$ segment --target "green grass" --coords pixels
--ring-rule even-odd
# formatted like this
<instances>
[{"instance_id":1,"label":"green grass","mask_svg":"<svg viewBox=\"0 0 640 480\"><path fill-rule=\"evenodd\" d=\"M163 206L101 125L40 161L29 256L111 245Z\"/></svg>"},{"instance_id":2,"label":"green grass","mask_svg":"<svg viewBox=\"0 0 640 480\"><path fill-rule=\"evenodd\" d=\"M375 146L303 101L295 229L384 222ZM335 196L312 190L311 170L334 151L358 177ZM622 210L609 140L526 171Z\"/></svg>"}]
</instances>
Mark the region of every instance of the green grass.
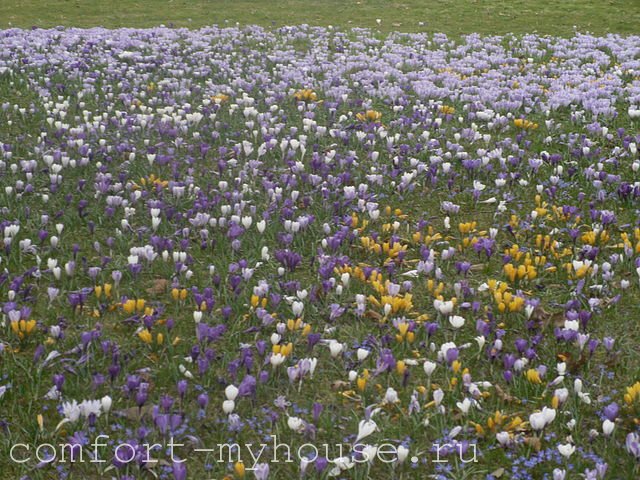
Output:
<instances>
[{"instance_id":1,"label":"green grass","mask_svg":"<svg viewBox=\"0 0 640 480\"><path fill-rule=\"evenodd\" d=\"M12 26L26 28L33 26L48 27L60 25L82 27L104 26L109 28L122 27L149 27L161 24L195 28L213 24L256 24L268 27L304 23L323 26L332 25L343 27L375 27L383 31L442 32L452 35L473 33L494 34L537 32L543 34L569 36L576 29L602 35L609 33L634 34L640 21L640 0L539 0L534 2L519 0L349 0L322 0L315 2L304 0L253 1L249 0L119 0L110 1L88 0L2 0L0 4L0 29Z\"/></svg>"},{"instance_id":2,"label":"green grass","mask_svg":"<svg viewBox=\"0 0 640 480\"><path fill-rule=\"evenodd\" d=\"M321 2L312 9L303 0L275 2L225 1L119 2L119 9L106 2L60 0L48 2L0 0L0 26L124 26L141 27L161 24L194 27L223 22L268 25L303 24L375 27L383 31L442 31L452 35L471 33L541 32L546 34L571 35L574 23L582 31L632 33L639 20L640 2L538 2L474 1L338 2ZM177 333L185 340L174 347L152 350L141 344L119 310L107 312L100 318L105 336L128 348L127 373L150 367L149 381L154 389L153 402L161 393L174 394L176 382L182 377L176 366L189 353L193 336L191 312L197 305L171 303L167 293L149 295L146 291L156 278L170 278L173 268L159 262L135 280L125 275L118 293L168 304L167 314L178 320ZM28 340L0 366L12 373L16 387L5 395L5 415L17 421L4 443L24 438L32 444L59 440L52 431L60 416L53 409L43 410L42 396L51 383L49 371L32 368L32 351L36 343ZM640 333L629 324L640 315L637 292L592 321L594 337L617 335L619 355L607 360L606 367L616 373L611 379L597 370L605 359L597 358L576 367L593 381L591 392L609 392L638 380L638 344ZM352 430L363 413L359 403L350 404L327 386L343 373L338 366L306 383L302 394L288 384L283 373L262 388L257 404L242 404L239 410L244 418L280 394L302 399L305 405L320 401L329 412L352 412L352 417L339 417L337 426L327 414L318 425L318 442L332 442L336 432ZM90 264L99 264L99 255L92 252L92 242L115 230L118 224L114 218L101 220L96 237L92 237L86 224L67 205L63 194L84 195L76 192L77 177L69 177L48 205L49 210L65 212L59 220L66 225L62 243L78 243ZM35 311L44 324L54 324L62 311L71 321L71 338L94 327L98 319L69 310L64 296L47 306L44 280L37 289L40 300ZM17 138L15 154L20 157L29 155L44 118L38 114L0 125L0 138ZM216 395L215 403L222 397L219 383L227 374L223 367L228 363L246 325L238 321L232 334L221 347L222 356L206 377L195 382ZM68 375L64 393L71 398L85 398L88 378L97 371L105 371L111 357L98 354L91 363L80 366L76 375ZM410 418L397 418L385 433L430 441L446 426L443 419L436 416L428 430ZM0 79L0 99L24 107L40 101L22 77ZM562 304L571 298L563 272L536 279L544 305ZM425 190L424 195L410 195L401 199L394 197L394 207L401 207L415 221L424 211L439 212L439 193ZM333 220L328 210L318 210L316 226L296 238L294 249L310 259L321 236L316 227ZM381 335L392 330L387 326L349 318L344 323L341 340L364 338L369 330ZM455 478L477 478L510 462L499 449L488 451L486 461L474 470L460 471ZM479 212L468 198L459 221L479 220L480 229L493 225L493 209ZM227 441L213 414L200 425L206 446ZM542 404L541 388L518 378L509 393ZM31 219L14 199L6 204L28 232L39 228L37 214ZM194 252L197 270L193 285L206 285L205 266L211 262L211 251ZM224 286L215 293L220 304L232 304L238 317L247 311L242 299L238 300ZM355 260L381 266L384 259L365 252L357 244L343 251ZM276 229L268 229L261 240L256 238L245 256L255 263L259 244L277 245ZM482 272L470 274L475 285L500 272L502 260L495 256ZM127 412L126 425L138 427L135 406L117 398L113 414ZM589 427L599 428L592 411L576 404L566 408ZM499 372L492 372L480 357L469 363L475 375L481 372L492 382L500 383ZM623 451L619 463L610 467L615 474L623 470L630 476L635 464ZM321 330L327 323L320 311L308 306L306 319ZM157 172L165 179L172 173L142 164L131 173L134 178ZM313 269L300 269L289 278L299 280L304 286L314 284ZM428 311L430 299L423 286L416 289L417 311ZM18 478L20 466L1 463L7 454L0 455L0 471L8 478ZM215 253L218 271L225 272L237 255ZM382 390L390 385L400 389L400 378L390 375L380 380ZM204 189L210 170L208 165L199 165L197 178ZM598 438L594 447L603 453L620 447ZM204 477L204 472L194 470L206 461L194 454L190 475ZM630 207L620 210L621 224L634 221L635 213ZM624 115L609 127L637 128ZM115 252L126 252L130 237L122 237L115 244ZM18 272L24 257L14 256L5 266ZM276 425L257 425L279 434L287 431L282 421ZM363 395L363 406L376 399L373 384ZM556 349L541 350L541 356L553 366ZM86 285L76 277L63 285L66 291ZM519 335L517 317L509 326L509 341ZM508 412L526 417L526 408L502 405ZM45 432L38 431L34 418L44 411ZM395 345L396 353L404 357L412 355L409 346ZM75 473L71 478L102 478L96 472ZM141 225L148 218L141 209L131 222ZM240 443L256 441L245 431L236 439ZM292 473L275 464L275 478ZM165 221L158 230L162 234L170 234L171 228ZM188 397L192 409L196 392L190 384ZM300 124L296 111L289 115L290 125ZM103 386L93 394L96 398L112 391ZM92 204L90 218L100 218L100 212ZM49 478L46 471L32 473L36 479ZM351 294L365 287L353 281ZM577 191L566 191L567 199L577 198ZM514 191L525 201L533 201L521 191ZM388 471L368 478L388 478ZM130 139L142 150L141 138ZM99 105L89 103L87 108L98 111ZM325 350L320 360L331 362ZM177 204L179 212L189 208L184 204ZM611 394L617 401L622 397L619 391ZM90 307L98 307L98 301L92 298ZM433 219L439 231L443 222ZM532 140L542 142L540 132ZM587 441L574 433L577 442ZM218 242L223 245L225 240L221 233ZM394 117L387 109L384 118ZM383 20L378 28L376 18Z\"/></svg>"}]
</instances>

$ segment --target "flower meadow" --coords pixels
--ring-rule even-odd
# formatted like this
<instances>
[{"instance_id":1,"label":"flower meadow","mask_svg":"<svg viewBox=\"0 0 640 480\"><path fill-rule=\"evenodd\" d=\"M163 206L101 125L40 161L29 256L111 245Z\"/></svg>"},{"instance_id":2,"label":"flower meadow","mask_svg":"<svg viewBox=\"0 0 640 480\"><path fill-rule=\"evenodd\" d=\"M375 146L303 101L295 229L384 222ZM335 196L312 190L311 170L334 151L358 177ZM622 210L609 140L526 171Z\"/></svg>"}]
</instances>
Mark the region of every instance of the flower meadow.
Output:
<instances>
[{"instance_id":1,"label":"flower meadow","mask_svg":"<svg viewBox=\"0 0 640 480\"><path fill-rule=\"evenodd\" d=\"M640 474L640 360L637 352L640 287L640 37L575 35L569 39L534 35L449 38L442 34L383 34L363 29L343 30L304 26L268 30L257 27L185 29L12 29L0 31L0 385L1 471L6 478L229 479L323 478L376 479L632 479Z\"/></svg>"}]
</instances>

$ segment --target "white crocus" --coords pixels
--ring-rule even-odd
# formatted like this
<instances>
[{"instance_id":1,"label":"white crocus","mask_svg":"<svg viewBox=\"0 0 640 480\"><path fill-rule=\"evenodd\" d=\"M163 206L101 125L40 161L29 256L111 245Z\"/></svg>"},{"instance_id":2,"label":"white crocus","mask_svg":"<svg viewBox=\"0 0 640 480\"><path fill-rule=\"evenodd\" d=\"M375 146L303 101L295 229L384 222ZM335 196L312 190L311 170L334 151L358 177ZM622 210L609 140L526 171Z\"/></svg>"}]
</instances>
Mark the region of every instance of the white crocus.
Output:
<instances>
[{"instance_id":1,"label":"white crocus","mask_svg":"<svg viewBox=\"0 0 640 480\"><path fill-rule=\"evenodd\" d=\"M287 421L287 424L290 429L296 432L301 432L304 428L304 421L298 417L289 417Z\"/></svg>"},{"instance_id":2,"label":"white crocus","mask_svg":"<svg viewBox=\"0 0 640 480\"><path fill-rule=\"evenodd\" d=\"M565 444L562 444L558 445L558 450L563 457L568 458L575 452L576 448L575 446L569 443Z\"/></svg>"},{"instance_id":3,"label":"white crocus","mask_svg":"<svg viewBox=\"0 0 640 480\"><path fill-rule=\"evenodd\" d=\"M393 388L389 386L386 391L384 399L384 403L389 404L393 404L399 402L399 399L397 391Z\"/></svg>"},{"instance_id":4,"label":"white crocus","mask_svg":"<svg viewBox=\"0 0 640 480\"><path fill-rule=\"evenodd\" d=\"M458 329L462 327L465 323L465 319L463 317L456 315L454 315L449 317L449 322L454 329Z\"/></svg>"},{"instance_id":5,"label":"white crocus","mask_svg":"<svg viewBox=\"0 0 640 480\"><path fill-rule=\"evenodd\" d=\"M222 406L224 413L229 414L233 412L235 408L235 402L232 400L225 400L222 405Z\"/></svg>"},{"instance_id":6,"label":"white crocus","mask_svg":"<svg viewBox=\"0 0 640 480\"><path fill-rule=\"evenodd\" d=\"M231 384L226 387L225 391L225 395L227 399L227 400L231 400L233 401L237 398L239 391L239 389L235 386Z\"/></svg>"},{"instance_id":7,"label":"white crocus","mask_svg":"<svg viewBox=\"0 0 640 480\"><path fill-rule=\"evenodd\" d=\"M377 429L377 425L375 421L371 419L367 420L360 420L358 427L358 434L356 439L354 443L357 444L363 439L375 432Z\"/></svg>"},{"instance_id":8,"label":"white crocus","mask_svg":"<svg viewBox=\"0 0 640 480\"><path fill-rule=\"evenodd\" d=\"M437 366L437 364L436 363L429 360L426 360L423 365L424 370L427 376L431 377Z\"/></svg>"}]
</instances>

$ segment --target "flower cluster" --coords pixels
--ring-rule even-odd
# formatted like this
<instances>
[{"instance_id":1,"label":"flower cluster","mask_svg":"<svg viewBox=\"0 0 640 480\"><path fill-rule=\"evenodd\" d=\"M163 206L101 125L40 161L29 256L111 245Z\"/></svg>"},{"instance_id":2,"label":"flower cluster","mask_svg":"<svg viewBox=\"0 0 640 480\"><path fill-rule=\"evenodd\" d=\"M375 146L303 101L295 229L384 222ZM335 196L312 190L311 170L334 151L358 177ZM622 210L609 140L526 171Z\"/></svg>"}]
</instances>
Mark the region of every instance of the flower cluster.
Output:
<instances>
[{"instance_id":1,"label":"flower cluster","mask_svg":"<svg viewBox=\"0 0 640 480\"><path fill-rule=\"evenodd\" d=\"M577 35L567 39L535 36L468 37L393 33L383 38L365 29L349 31L304 26L265 30L260 28L0 30L0 420L5 443L65 442L88 453L99 434L112 439L97 452L106 462L76 466L51 453L6 467L14 479L40 470L48 478L106 475L122 478L278 478L287 474L311 478L576 478L634 478L640 461L640 385L635 364L637 301L640 291L640 134L640 39L635 37ZM266 462L275 455L270 445L257 461L234 454L221 460L201 451L211 444L259 445L274 434L293 451L306 446L295 462ZM180 460L158 446L149 458L144 445L165 445L169 438L181 445ZM308 450L309 445L347 445L358 448ZM115 457L113 445L131 446Z\"/></svg>"}]
</instances>

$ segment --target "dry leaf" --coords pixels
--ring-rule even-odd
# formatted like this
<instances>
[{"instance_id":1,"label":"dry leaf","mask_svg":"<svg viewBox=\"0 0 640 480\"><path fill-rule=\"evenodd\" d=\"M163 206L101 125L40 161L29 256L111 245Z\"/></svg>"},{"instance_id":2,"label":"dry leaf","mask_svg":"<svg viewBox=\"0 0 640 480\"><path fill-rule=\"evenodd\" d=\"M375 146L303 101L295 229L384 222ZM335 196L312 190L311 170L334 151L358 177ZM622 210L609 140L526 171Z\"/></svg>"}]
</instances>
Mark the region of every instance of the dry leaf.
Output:
<instances>
[{"instance_id":1,"label":"dry leaf","mask_svg":"<svg viewBox=\"0 0 640 480\"><path fill-rule=\"evenodd\" d=\"M372 318L379 321L383 319L383 316L379 313L372 310L367 310L369 311L365 312L364 316L368 318Z\"/></svg>"},{"instance_id":2,"label":"dry leaf","mask_svg":"<svg viewBox=\"0 0 640 480\"><path fill-rule=\"evenodd\" d=\"M153 286L145 290L150 295L156 295L164 293L167 289L169 284L169 280L162 278L154 279Z\"/></svg>"},{"instance_id":3,"label":"dry leaf","mask_svg":"<svg viewBox=\"0 0 640 480\"><path fill-rule=\"evenodd\" d=\"M524 443L531 447L538 453L541 449L541 441L539 438L535 437L525 437L524 439Z\"/></svg>"},{"instance_id":4,"label":"dry leaf","mask_svg":"<svg viewBox=\"0 0 640 480\"><path fill-rule=\"evenodd\" d=\"M610 354L609 355L605 361L605 365L611 369L617 366L620 360L618 352L614 352Z\"/></svg>"},{"instance_id":5,"label":"dry leaf","mask_svg":"<svg viewBox=\"0 0 640 480\"><path fill-rule=\"evenodd\" d=\"M577 359L569 352L562 352L557 355L558 359L566 363L568 371L573 374L579 372L580 370L588 360L588 356L583 351Z\"/></svg>"},{"instance_id":6,"label":"dry leaf","mask_svg":"<svg viewBox=\"0 0 640 480\"><path fill-rule=\"evenodd\" d=\"M339 380L332 382L332 386L331 388L335 391L346 389L350 387L350 384L347 382Z\"/></svg>"},{"instance_id":7,"label":"dry leaf","mask_svg":"<svg viewBox=\"0 0 640 480\"><path fill-rule=\"evenodd\" d=\"M153 405L145 405L139 408L137 407L132 407L122 410L116 411L117 415L124 417L130 420L136 421L140 421L142 419L151 415L153 410Z\"/></svg>"},{"instance_id":8,"label":"dry leaf","mask_svg":"<svg viewBox=\"0 0 640 480\"><path fill-rule=\"evenodd\" d=\"M498 397L505 402L510 403L520 403L519 399L505 392L500 386L496 384L494 386Z\"/></svg>"},{"instance_id":9,"label":"dry leaf","mask_svg":"<svg viewBox=\"0 0 640 480\"><path fill-rule=\"evenodd\" d=\"M540 324L544 330L551 325L560 327L564 326L565 316L565 311L547 312L543 307L539 305L534 309L530 319Z\"/></svg>"}]
</instances>

